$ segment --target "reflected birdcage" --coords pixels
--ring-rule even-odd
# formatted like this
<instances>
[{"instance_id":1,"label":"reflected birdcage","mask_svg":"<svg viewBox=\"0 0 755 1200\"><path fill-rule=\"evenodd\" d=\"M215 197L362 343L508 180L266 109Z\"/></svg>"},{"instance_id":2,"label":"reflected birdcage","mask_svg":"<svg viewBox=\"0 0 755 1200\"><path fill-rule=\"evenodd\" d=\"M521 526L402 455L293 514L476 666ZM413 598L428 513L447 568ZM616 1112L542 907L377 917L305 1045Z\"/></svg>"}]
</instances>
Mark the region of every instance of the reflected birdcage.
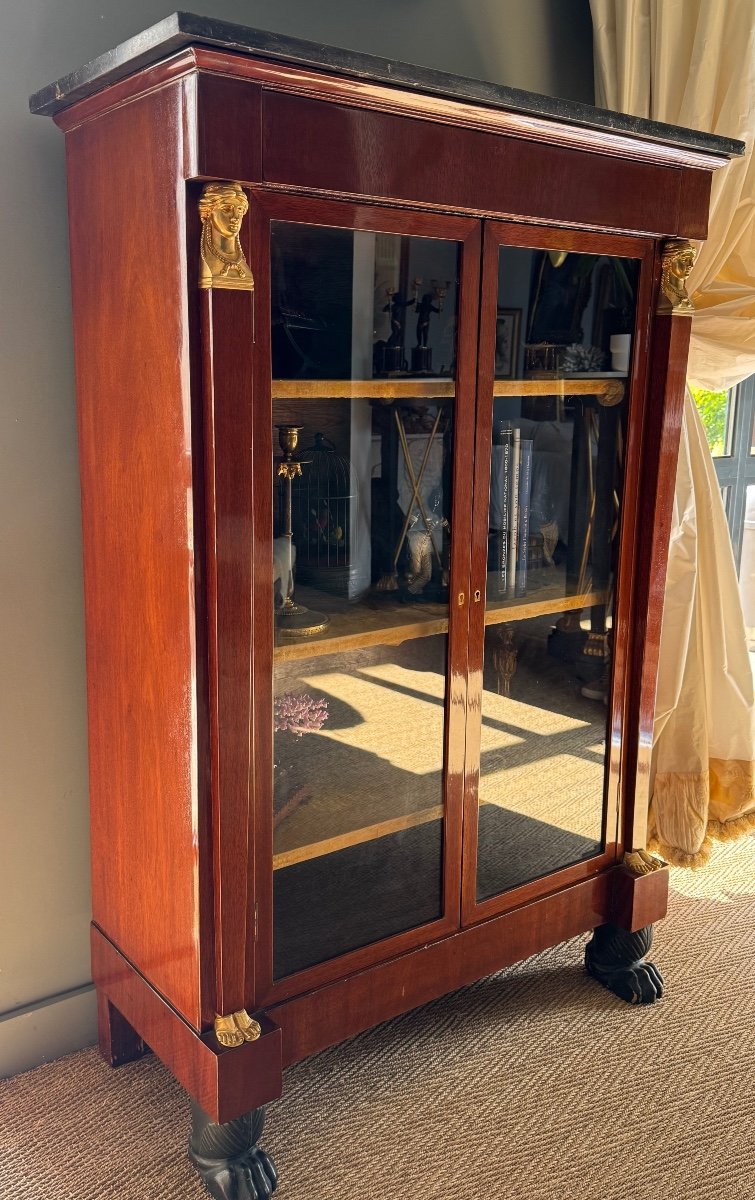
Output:
<instances>
[{"instance_id":1,"label":"reflected birdcage","mask_svg":"<svg viewBox=\"0 0 755 1200\"><path fill-rule=\"evenodd\" d=\"M302 451L302 475L294 483L292 498L294 540L297 550L297 580L320 589L352 598L358 553L359 524L357 483L349 459L337 452L335 444L322 433L315 433L314 445Z\"/></svg>"}]
</instances>

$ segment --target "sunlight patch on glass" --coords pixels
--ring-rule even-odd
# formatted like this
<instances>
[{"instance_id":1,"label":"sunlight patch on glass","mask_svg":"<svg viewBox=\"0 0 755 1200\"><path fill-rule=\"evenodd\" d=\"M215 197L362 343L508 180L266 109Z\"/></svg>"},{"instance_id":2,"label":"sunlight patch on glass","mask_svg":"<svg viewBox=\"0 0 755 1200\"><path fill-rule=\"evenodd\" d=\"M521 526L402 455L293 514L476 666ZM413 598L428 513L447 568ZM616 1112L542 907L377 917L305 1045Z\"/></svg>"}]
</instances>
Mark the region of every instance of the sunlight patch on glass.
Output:
<instances>
[{"instance_id":1,"label":"sunlight patch on glass","mask_svg":"<svg viewBox=\"0 0 755 1200\"><path fill-rule=\"evenodd\" d=\"M483 724L494 720L510 726L515 726L527 733L546 733L551 736L579 729L594 728L591 722L542 708L506 697L498 695L494 692L486 690L484 694L483 709L484 716Z\"/></svg>"},{"instance_id":2,"label":"sunlight patch on glass","mask_svg":"<svg viewBox=\"0 0 755 1200\"><path fill-rule=\"evenodd\" d=\"M406 691L419 692L418 673L406 671L388 664L380 668L380 679L401 688L396 691L360 674L342 674L335 672L308 675L303 681L310 687L330 698L330 707L337 719L314 736L340 743L371 754L415 776L439 771L444 722L444 710L433 690L439 677L427 672L428 687L424 695L408 695ZM348 716L337 723L338 702Z\"/></svg>"}]
</instances>

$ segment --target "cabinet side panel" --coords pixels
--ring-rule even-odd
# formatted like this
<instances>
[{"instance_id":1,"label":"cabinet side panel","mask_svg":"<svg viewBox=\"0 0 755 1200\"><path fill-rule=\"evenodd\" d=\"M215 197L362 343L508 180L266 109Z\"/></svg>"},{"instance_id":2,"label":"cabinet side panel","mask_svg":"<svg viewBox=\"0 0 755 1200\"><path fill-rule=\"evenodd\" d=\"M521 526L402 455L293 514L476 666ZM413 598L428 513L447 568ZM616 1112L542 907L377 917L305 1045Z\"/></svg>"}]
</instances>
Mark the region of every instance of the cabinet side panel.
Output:
<instances>
[{"instance_id":1,"label":"cabinet side panel","mask_svg":"<svg viewBox=\"0 0 755 1200\"><path fill-rule=\"evenodd\" d=\"M680 199L680 229L684 230L683 236L687 238L704 239L708 238L708 226L713 175L709 172L688 168L683 171Z\"/></svg>"},{"instance_id":2,"label":"cabinet side panel","mask_svg":"<svg viewBox=\"0 0 755 1200\"><path fill-rule=\"evenodd\" d=\"M635 640L635 660L632 671L633 691L630 705L637 722L637 732L632 734L629 778L635 777L635 794L627 797L625 843L627 850L643 847L646 841L658 666L669 546L674 506L674 492L683 414L691 324L690 317L661 314L654 317L651 336L647 422L643 438L643 457L639 501L639 526L650 534L640 539L635 566L638 605L634 620Z\"/></svg>"},{"instance_id":3,"label":"cabinet side panel","mask_svg":"<svg viewBox=\"0 0 755 1200\"><path fill-rule=\"evenodd\" d=\"M193 1025L199 1023L197 859L197 781L192 459L189 399L181 85L174 85L115 110L68 133L69 201L84 544L94 919L132 963Z\"/></svg>"},{"instance_id":4,"label":"cabinet side panel","mask_svg":"<svg viewBox=\"0 0 755 1200\"><path fill-rule=\"evenodd\" d=\"M256 182L261 178L261 137L260 132L261 110L260 87L245 81L205 75L200 73L197 78L198 99L197 148L197 175Z\"/></svg>"}]
</instances>

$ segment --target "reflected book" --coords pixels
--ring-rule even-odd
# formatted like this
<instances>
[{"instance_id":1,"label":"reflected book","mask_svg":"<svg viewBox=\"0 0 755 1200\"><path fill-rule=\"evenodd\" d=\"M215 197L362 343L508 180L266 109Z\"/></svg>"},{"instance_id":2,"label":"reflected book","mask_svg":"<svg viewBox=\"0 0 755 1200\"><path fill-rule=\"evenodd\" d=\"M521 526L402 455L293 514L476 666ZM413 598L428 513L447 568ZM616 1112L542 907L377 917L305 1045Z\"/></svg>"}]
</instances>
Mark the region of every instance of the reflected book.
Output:
<instances>
[{"instance_id":1,"label":"reflected book","mask_svg":"<svg viewBox=\"0 0 755 1200\"><path fill-rule=\"evenodd\" d=\"M520 469L521 435L519 428L514 427L512 437L510 481L508 552L509 559L506 580L506 596L512 599L515 595L516 571L519 522L519 487Z\"/></svg>"},{"instance_id":2,"label":"reflected book","mask_svg":"<svg viewBox=\"0 0 755 1200\"><path fill-rule=\"evenodd\" d=\"M513 443L514 429L509 423L498 428L494 440L491 479L491 525L496 534L496 589L499 597L506 596L508 589L511 541L511 506L512 494L511 490Z\"/></svg>"},{"instance_id":3,"label":"reflected book","mask_svg":"<svg viewBox=\"0 0 755 1200\"><path fill-rule=\"evenodd\" d=\"M525 596L527 589L528 548L530 525L530 503L531 497L533 441L528 439L522 439L520 443L518 481L517 561L515 583L515 595L518 597Z\"/></svg>"}]
</instances>

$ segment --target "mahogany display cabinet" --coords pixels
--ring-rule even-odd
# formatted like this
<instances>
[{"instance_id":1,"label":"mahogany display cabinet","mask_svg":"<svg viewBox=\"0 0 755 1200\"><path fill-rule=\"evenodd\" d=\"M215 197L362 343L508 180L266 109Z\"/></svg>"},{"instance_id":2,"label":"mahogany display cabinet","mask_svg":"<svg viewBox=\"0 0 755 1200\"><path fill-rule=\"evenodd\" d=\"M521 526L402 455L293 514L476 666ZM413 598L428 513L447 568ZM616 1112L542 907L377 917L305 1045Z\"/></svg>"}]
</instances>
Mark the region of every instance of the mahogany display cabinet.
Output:
<instances>
[{"instance_id":1,"label":"mahogany display cabinet","mask_svg":"<svg viewBox=\"0 0 755 1200\"><path fill-rule=\"evenodd\" d=\"M179 14L32 98L32 111L52 114L66 136L85 571L93 885L92 949L102 1052L114 1066L152 1048L195 1100L190 1156L215 1197L269 1196L277 1175L258 1142L265 1105L280 1095L285 1065L587 930L587 971L626 1000L649 1003L662 993L660 972L644 958L666 905L667 869L643 849L661 611L690 322L691 239L705 238L711 173L743 148L736 142Z\"/></svg>"}]
</instances>

